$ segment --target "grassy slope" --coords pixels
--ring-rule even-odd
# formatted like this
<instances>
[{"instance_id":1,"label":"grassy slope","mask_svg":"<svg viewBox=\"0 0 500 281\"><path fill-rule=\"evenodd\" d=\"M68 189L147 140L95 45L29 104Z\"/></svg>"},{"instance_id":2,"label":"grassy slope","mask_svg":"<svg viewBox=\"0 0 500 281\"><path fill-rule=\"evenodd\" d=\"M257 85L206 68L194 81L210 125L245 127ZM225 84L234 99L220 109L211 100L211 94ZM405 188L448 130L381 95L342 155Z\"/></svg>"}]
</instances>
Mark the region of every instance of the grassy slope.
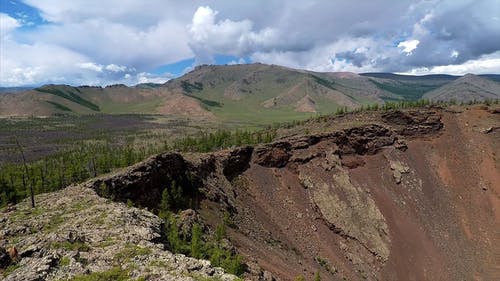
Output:
<instances>
[{"instance_id":1,"label":"grassy slope","mask_svg":"<svg viewBox=\"0 0 500 281\"><path fill-rule=\"evenodd\" d=\"M431 100L452 100L461 101L484 100L495 100L500 98L500 83L498 83L485 77L478 76L470 74L466 75L430 92L426 93L424 97Z\"/></svg>"},{"instance_id":2,"label":"grassy slope","mask_svg":"<svg viewBox=\"0 0 500 281\"><path fill-rule=\"evenodd\" d=\"M266 124L294 119L305 119L318 114L325 114L333 112L342 106L335 99L324 94L333 91L341 92L345 95L345 99L351 100L353 104L361 105L375 102L375 99L363 94L361 90L354 91L347 86L340 84L333 79L322 74L298 71L281 67L258 64L240 66L205 66L197 69L165 85L172 90L181 88L190 95L205 100L206 108L224 120L245 120L249 122L262 123ZM315 100L318 113L303 113L295 111L295 103L308 93ZM263 107L262 103L277 97L281 97L288 101L278 106L270 108ZM294 87L302 83L306 84L301 88L304 92L296 93L290 93ZM207 102L217 103L215 106L209 106Z\"/></svg>"},{"instance_id":3,"label":"grassy slope","mask_svg":"<svg viewBox=\"0 0 500 281\"><path fill-rule=\"evenodd\" d=\"M248 65L210 66L199 67L183 76L170 81L163 85L153 84L145 84L132 87L117 85L106 87L73 87L62 85L49 85L42 87L42 91L28 91L30 94L9 97L2 107L2 97L0 97L0 110L27 115L48 115L56 113L88 114L101 113L115 114L130 113L155 113L164 104L168 104L172 94L184 94L196 99L203 109L210 111L223 122L243 122L256 125L268 124L295 119L304 119L316 114L326 114L334 112L340 107L353 107L387 101L414 100L420 99L427 93L454 81L458 77L447 75L409 76L387 73L367 73L360 75L349 73L320 73L297 70L273 65L252 64ZM296 112L297 102L307 94L315 103L317 113L306 113ZM11 107L20 107L17 111ZM269 108L263 107L264 102Z\"/></svg>"},{"instance_id":4,"label":"grassy slope","mask_svg":"<svg viewBox=\"0 0 500 281\"><path fill-rule=\"evenodd\" d=\"M457 76L445 75L430 75L418 76L400 75L389 73L364 73L363 76L370 77L371 81L379 88L385 91L395 94L395 97L389 97L384 99L388 101L395 100L417 100L423 97L425 93L429 92L438 88L457 79Z\"/></svg>"},{"instance_id":5,"label":"grassy slope","mask_svg":"<svg viewBox=\"0 0 500 281\"><path fill-rule=\"evenodd\" d=\"M26 97L25 99L33 99L39 102L33 106L38 107L44 107L48 113L69 113L82 114L103 113L112 114L135 113L154 113L157 107L162 103L163 99L156 95L152 94L153 90L149 89L141 90L141 89L125 87L108 87L104 88L96 87L73 87L65 85L48 85L35 89L34 93L36 99L31 96ZM150 95L141 95L143 91Z\"/></svg>"}]
</instances>

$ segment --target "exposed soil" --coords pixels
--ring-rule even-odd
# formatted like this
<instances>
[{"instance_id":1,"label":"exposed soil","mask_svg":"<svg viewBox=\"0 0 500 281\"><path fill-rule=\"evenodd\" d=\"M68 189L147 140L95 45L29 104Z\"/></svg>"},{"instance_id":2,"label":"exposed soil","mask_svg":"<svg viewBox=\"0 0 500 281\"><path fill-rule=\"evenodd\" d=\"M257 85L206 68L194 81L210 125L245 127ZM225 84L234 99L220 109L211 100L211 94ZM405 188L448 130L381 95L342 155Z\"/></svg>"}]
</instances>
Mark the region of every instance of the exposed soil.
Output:
<instances>
[{"instance_id":1,"label":"exposed soil","mask_svg":"<svg viewBox=\"0 0 500 281\"><path fill-rule=\"evenodd\" d=\"M169 95L166 95L163 104L157 109L158 113L162 114L173 115L185 116L196 119L214 119L214 115L209 111L203 108L197 100L191 97L181 94L173 94Z\"/></svg>"},{"instance_id":2,"label":"exposed soil","mask_svg":"<svg viewBox=\"0 0 500 281\"><path fill-rule=\"evenodd\" d=\"M500 125L500 115L490 108L476 106L453 111L436 108L403 111L375 112L311 121L305 125L314 135L297 137L297 127L279 133L289 136L271 144L200 155L165 154L157 156L117 174L90 181L85 185L100 191L103 185L111 188L114 198L121 201L132 200L153 210L157 208L164 183L174 179L185 184L195 202L193 206L207 225L212 227L221 222L224 212L231 213L233 225L227 230L231 241L248 264L247 278L254 280L272 280L269 273L277 280L294 280L296 276L303 275L310 280L318 270L324 280L498 280L500 273L498 264L500 217L500 173L498 156L500 152L500 131L487 129Z\"/></svg>"}]
</instances>

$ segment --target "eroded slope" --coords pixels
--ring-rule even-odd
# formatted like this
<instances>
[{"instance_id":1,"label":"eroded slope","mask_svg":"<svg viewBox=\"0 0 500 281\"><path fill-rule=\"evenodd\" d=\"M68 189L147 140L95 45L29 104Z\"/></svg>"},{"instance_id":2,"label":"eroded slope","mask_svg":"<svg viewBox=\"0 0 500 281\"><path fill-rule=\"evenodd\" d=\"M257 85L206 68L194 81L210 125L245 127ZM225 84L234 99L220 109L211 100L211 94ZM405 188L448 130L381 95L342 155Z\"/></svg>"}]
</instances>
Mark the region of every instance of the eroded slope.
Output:
<instances>
[{"instance_id":1,"label":"eroded slope","mask_svg":"<svg viewBox=\"0 0 500 281\"><path fill-rule=\"evenodd\" d=\"M500 272L495 259L500 251L498 247L500 175L499 164L500 117L498 109L477 106L468 108L432 108L413 110L350 114L337 118L320 118L301 125L280 130L281 139L273 143L254 147L246 147L200 155L160 154L118 173L89 181L83 185L117 201L130 202L157 212L163 190L171 188L173 180L181 186L187 203L177 207L181 209L194 209L208 229L213 229L230 213L229 238L247 265L245 278L253 280L292 280L301 274L310 280L318 270L324 280L496 280Z\"/></svg>"}]
</instances>

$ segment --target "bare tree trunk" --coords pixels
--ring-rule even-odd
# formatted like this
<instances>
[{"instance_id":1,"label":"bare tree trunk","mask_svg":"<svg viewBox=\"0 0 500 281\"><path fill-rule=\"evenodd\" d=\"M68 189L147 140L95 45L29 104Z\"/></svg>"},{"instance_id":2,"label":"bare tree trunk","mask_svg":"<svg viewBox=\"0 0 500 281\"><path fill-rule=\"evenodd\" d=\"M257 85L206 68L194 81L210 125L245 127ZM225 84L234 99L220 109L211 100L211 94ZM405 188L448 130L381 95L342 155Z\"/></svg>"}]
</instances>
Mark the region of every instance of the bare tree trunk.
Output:
<instances>
[{"instance_id":1,"label":"bare tree trunk","mask_svg":"<svg viewBox=\"0 0 500 281\"><path fill-rule=\"evenodd\" d=\"M25 190L26 188L26 181L25 177L26 177L28 182L30 182L29 177L29 173L23 149L19 142L17 137L15 137L16 144L22 157L24 169L23 178L23 183ZM35 208L35 201L34 196L33 183L31 183L30 186L30 190L31 204L32 208Z\"/></svg>"}]
</instances>

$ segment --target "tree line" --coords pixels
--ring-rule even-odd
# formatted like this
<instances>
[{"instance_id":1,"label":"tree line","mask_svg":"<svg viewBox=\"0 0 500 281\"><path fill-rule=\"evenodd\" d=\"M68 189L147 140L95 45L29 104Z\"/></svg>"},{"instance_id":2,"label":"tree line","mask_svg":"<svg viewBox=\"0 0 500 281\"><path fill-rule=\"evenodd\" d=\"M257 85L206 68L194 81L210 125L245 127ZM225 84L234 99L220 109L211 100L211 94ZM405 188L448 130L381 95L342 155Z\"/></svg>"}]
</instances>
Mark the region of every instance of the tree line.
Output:
<instances>
[{"instance_id":1,"label":"tree line","mask_svg":"<svg viewBox=\"0 0 500 281\"><path fill-rule=\"evenodd\" d=\"M126 167L138 162L152 155L166 151L195 152L206 152L231 147L272 141L276 134L274 130L259 131L255 132L239 130L233 132L224 130L219 130L211 133L204 133L197 136L181 138L165 144L153 146L139 145L134 145L132 141L124 145L114 144L108 141L84 142L77 143L74 148L63 150L57 153L32 162L21 161L17 163L5 163L0 166L0 208L10 203L14 204L31 195L30 189L36 194L58 190L72 184L79 183L96 176L110 172L114 169ZM18 153L20 158L24 158L23 147L19 145Z\"/></svg>"}]
</instances>

